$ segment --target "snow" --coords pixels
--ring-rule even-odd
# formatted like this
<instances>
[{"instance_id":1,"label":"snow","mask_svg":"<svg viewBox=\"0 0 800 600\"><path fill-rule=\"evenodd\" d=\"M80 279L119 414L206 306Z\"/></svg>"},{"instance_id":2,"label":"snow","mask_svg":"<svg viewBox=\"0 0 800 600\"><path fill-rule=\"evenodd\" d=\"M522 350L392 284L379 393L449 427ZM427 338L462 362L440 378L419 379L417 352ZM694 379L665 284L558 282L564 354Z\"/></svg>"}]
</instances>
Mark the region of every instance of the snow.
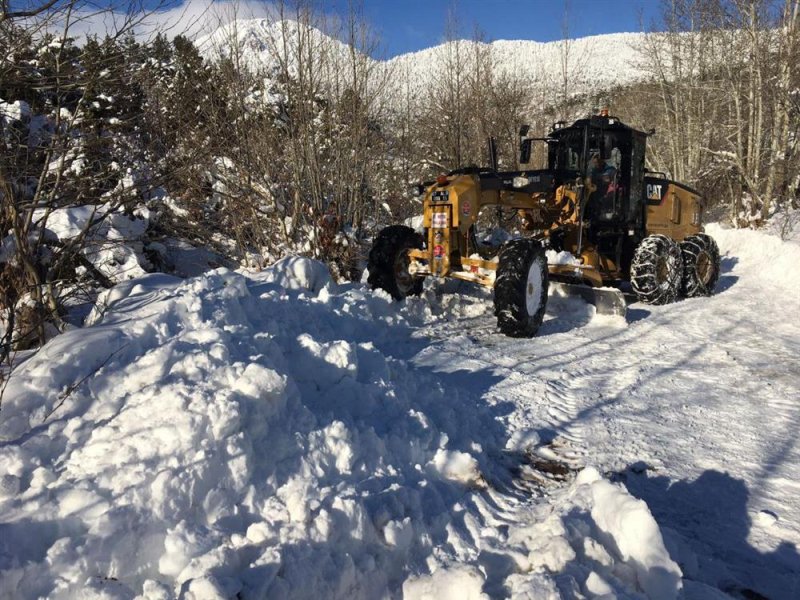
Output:
<instances>
[{"instance_id":1,"label":"snow","mask_svg":"<svg viewBox=\"0 0 800 600\"><path fill-rule=\"evenodd\" d=\"M639 587L653 600L675 598L681 587L681 570L667 552L658 526L649 511L645 502L632 498L624 489L601 480L597 471L588 470L581 473L577 479L578 484L584 482L591 484L593 504L591 510L591 515L600 530L612 538L622 559L633 567Z\"/></svg>"},{"instance_id":2,"label":"snow","mask_svg":"<svg viewBox=\"0 0 800 600\"><path fill-rule=\"evenodd\" d=\"M585 592L592 594L618 593L628 587L642 590L647 597L656 600L677 598L682 587L680 567L670 558L663 542L658 525L650 513L645 503L632 497L623 487L604 480L596 468L590 467L582 470L576 477L573 484L562 497L554 499L554 506L550 515L528 527L521 527L513 533L512 538L525 541L530 550L527 560L532 568L572 575L576 581L583 581ZM613 576L601 567L613 567Z\"/></svg>"},{"instance_id":3,"label":"snow","mask_svg":"<svg viewBox=\"0 0 800 600\"><path fill-rule=\"evenodd\" d=\"M31 116L31 111L30 106L27 102L19 100L12 102L7 102L0 98L0 119L2 119L3 124L18 121L29 120Z\"/></svg>"},{"instance_id":4,"label":"snow","mask_svg":"<svg viewBox=\"0 0 800 600\"><path fill-rule=\"evenodd\" d=\"M481 592L484 579L483 575L477 569L464 566L460 566L449 569L439 569L430 576L412 577L403 584L403 600L488 600L489 597Z\"/></svg>"},{"instance_id":5,"label":"snow","mask_svg":"<svg viewBox=\"0 0 800 600\"><path fill-rule=\"evenodd\" d=\"M409 227L410 227L419 233L423 233L424 229L424 215L416 215L405 220L404 224Z\"/></svg>"},{"instance_id":6,"label":"snow","mask_svg":"<svg viewBox=\"0 0 800 600\"><path fill-rule=\"evenodd\" d=\"M144 248L142 240L150 224L150 210L143 206L139 207L129 216L118 210L111 211L107 206L86 205L66 208L60 208L49 211L38 209L34 212L34 223L39 227L44 227L48 235L62 242L66 242L86 232L86 240L82 252L97 269L115 282L145 275L150 263L143 254ZM7 242L3 241L3 253L0 258L5 255Z\"/></svg>"},{"instance_id":7,"label":"snow","mask_svg":"<svg viewBox=\"0 0 800 600\"><path fill-rule=\"evenodd\" d=\"M507 75L549 88L563 84L562 57L567 52L571 74L570 87L573 95L602 92L615 87L640 81L648 76L637 60L645 33L613 33L569 40L568 50L561 41L539 42L528 40L498 40L487 44L465 40L444 43L430 48L397 56L385 61L367 57L371 71L383 70L389 75L382 92L389 105L399 98L422 95L432 88L440 75L450 44L460 43L462 60L467 61L475 54L475 46L490 50L498 75ZM288 40L288 57L283 61L290 72L296 69L296 53L293 47L301 35L304 45L326 54L333 60L332 71L321 75L332 79L350 76L334 65L348 64L350 50L346 45L315 28L291 20L277 21L259 19L239 19L223 25L211 33L199 36L195 42L202 54L209 59L229 56L234 42L244 64L253 69L268 73L280 65L276 55L284 51L281 40Z\"/></svg>"},{"instance_id":8,"label":"snow","mask_svg":"<svg viewBox=\"0 0 800 600\"><path fill-rule=\"evenodd\" d=\"M764 233L708 227L724 254L718 295L660 307L631 305L627 322L599 320L582 301L553 296L538 337L521 341L496 334L489 293L464 283L427 283L422 296L399 304L359 283L334 285L321 263L294 256L256 273L218 269L188 280L153 273L122 282L102 295L84 327L57 336L19 366L6 386L0 418L0 598L583 598L795 598L800 582L797 434L800 332L794 277L800 245ZM64 236L78 220L65 219L55 232Z\"/></svg>"},{"instance_id":9,"label":"snow","mask_svg":"<svg viewBox=\"0 0 800 600\"><path fill-rule=\"evenodd\" d=\"M580 259L576 257L567 251L557 251L549 249L546 251L546 255L548 264L559 265L580 265L581 263Z\"/></svg>"},{"instance_id":10,"label":"snow","mask_svg":"<svg viewBox=\"0 0 800 600\"><path fill-rule=\"evenodd\" d=\"M637 49L645 38L643 33L613 33L569 40L569 63L572 74L570 82L574 95L607 90L617 86L633 83L644 78L646 74L637 63ZM529 40L498 40L487 44L477 43L480 47L490 49L494 64L499 74L510 75L522 80L545 85L563 81L561 73L562 56L564 49L562 41L540 42ZM395 73L412 75L408 80L395 83L409 86L412 93L421 93L432 85L440 68L442 55L447 52L448 42L431 48L394 57L386 62ZM474 53L475 42L461 40L463 56Z\"/></svg>"},{"instance_id":11,"label":"snow","mask_svg":"<svg viewBox=\"0 0 800 600\"><path fill-rule=\"evenodd\" d=\"M327 267L322 263L300 256L289 256L281 259L265 272L265 281L274 282L288 290L307 290L316 295L325 287L330 287L334 285Z\"/></svg>"},{"instance_id":12,"label":"snow","mask_svg":"<svg viewBox=\"0 0 800 600\"><path fill-rule=\"evenodd\" d=\"M158 256L160 262L167 271L183 277L192 277L201 275L209 270L223 265L229 266L229 261L222 256L204 247L196 247L183 240L172 238L166 238L159 242L153 241L146 244L144 249Z\"/></svg>"}]
</instances>

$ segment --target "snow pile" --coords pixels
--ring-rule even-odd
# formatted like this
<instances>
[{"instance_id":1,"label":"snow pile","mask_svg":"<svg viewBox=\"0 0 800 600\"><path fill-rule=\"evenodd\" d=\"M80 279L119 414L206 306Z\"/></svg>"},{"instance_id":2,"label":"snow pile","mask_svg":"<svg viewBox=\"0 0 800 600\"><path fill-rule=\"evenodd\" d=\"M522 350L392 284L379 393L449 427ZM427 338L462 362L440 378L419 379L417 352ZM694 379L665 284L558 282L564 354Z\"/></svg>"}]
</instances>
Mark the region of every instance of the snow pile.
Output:
<instances>
[{"instance_id":1,"label":"snow pile","mask_svg":"<svg viewBox=\"0 0 800 600\"><path fill-rule=\"evenodd\" d=\"M322 262L299 256L288 256L281 259L270 268L265 271L265 280L276 283L288 290L306 290L316 294L325 287L334 286L328 269Z\"/></svg>"},{"instance_id":2,"label":"snow pile","mask_svg":"<svg viewBox=\"0 0 800 600\"><path fill-rule=\"evenodd\" d=\"M780 237L761 231L746 229L730 229L717 224L706 225L705 231L717 241L722 255L723 271L728 271L737 266L737 271L757 280L769 289L785 290L787 278L791 278L800 263L800 243L788 240L784 241ZM790 294L782 299L793 308L800 309L800 297L796 294Z\"/></svg>"},{"instance_id":3,"label":"snow pile","mask_svg":"<svg viewBox=\"0 0 800 600\"><path fill-rule=\"evenodd\" d=\"M509 415L447 384L446 376L408 360L428 343L415 338L410 323L451 318L466 309L467 301L443 300L441 312L423 311L424 298L400 305L359 285L333 287L319 263L293 257L252 276L220 269L187 281L164 275L149 275L121 283L104 294L87 327L58 336L17 370L6 388L0 422L0 598L20 598L373 598L401 594L411 598L485 598L504 590L537 598L574 588L586 591L613 589L621 599L642 592L664 599L679 588L679 572L667 557L646 506L600 478L584 474L558 496L555 511L544 500L533 509L508 487L512 476L502 457L509 442Z\"/></svg>"},{"instance_id":4,"label":"snow pile","mask_svg":"<svg viewBox=\"0 0 800 600\"><path fill-rule=\"evenodd\" d=\"M511 541L524 544L529 550L526 567L528 574L511 576L512 597L524 597L525 591L537 577L551 573L562 573L556 584L562 594L577 590L588 596L633 597L640 591L653 600L676 599L682 587L680 568L669 556L657 524L643 501L634 498L622 487L604 480L595 468L585 468L577 477L572 486L556 499L546 518L535 517L533 525L516 529L511 536ZM545 512L538 506L534 512ZM527 597L548 597L534 594Z\"/></svg>"}]
</instances>

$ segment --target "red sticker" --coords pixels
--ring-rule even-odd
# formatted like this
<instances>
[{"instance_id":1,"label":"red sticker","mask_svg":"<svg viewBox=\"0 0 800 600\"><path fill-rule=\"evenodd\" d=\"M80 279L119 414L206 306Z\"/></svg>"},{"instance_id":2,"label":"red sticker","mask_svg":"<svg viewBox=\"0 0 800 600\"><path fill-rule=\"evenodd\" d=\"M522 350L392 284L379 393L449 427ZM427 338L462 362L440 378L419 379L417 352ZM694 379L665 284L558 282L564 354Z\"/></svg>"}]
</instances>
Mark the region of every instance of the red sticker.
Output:
<instances>
[{"instance_id":1,"label":"red sticker","mask_svg":"<svg viewBox=\"0 0 800 600\"><path fill-rule=\"evenodd\" d=\"M438 259L441 259L444 255L444 247L441 245L435 245L433 251L434 249L434 257Z\"/></svg>"},{"instance_id":2,"label":"red sticker","mask_svg":"<svg viewBox=\"0 0 800 600\"><path fill-rule=\"evenodd\" d=\"M462 213L465 215L469 215L471 210L471 207L470 203L466 201L462 203Z\"/></svg>"}]
</instances>

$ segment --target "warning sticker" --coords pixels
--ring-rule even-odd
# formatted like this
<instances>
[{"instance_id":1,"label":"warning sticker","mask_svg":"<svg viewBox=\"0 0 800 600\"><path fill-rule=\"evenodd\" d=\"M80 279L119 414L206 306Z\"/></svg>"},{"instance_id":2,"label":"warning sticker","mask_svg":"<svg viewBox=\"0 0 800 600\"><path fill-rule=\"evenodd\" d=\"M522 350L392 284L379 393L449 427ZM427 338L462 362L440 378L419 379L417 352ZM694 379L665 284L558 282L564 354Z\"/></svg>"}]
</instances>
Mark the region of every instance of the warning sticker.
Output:
<instances>
[{"instance_id":1,"label":"warning sticker","mask_svg":"<svg viewBox=\"0 0 800 600\"><path fill-rule=\"evenodd\" d=\"M448 227L448 217L447 213L441 212L437 212L432 214L432 227L435 228L440 228L440 229Z\"/></svg>"},{"instance_id":2,"label":"warning sticker","mask_svg":"<svg viewBox=\"0 0 800 600\"><path fill-rule=\"evenodd\" d=\"M466 201L462 203L462 213L465 215L469 215L471 211L471 206L469 202Z\"/></svg>"},{"instance_id":3,"label":"warning sticker","mask_svg":"<svg viewBox=\"0 0 800 600\"><path fill-rule=\"evenodd\" d=\"M438 260L441 260L444 256L444 247L441 245L435 245L433 251L434 249L434 258Z\"/></svg>"}]
</instances>

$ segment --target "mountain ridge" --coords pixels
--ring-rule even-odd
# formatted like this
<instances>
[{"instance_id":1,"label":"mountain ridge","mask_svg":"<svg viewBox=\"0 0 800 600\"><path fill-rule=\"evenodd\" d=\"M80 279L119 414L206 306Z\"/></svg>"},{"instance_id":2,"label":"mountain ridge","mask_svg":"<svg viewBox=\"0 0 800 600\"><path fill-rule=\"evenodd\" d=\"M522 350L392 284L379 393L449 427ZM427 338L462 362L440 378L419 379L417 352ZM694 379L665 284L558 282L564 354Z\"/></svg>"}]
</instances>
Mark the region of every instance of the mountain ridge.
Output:
<instances>
[{"instance_id":1,"label":"mountain ridge","mask_svg":"<svg viewBox=\"0 0 800 600\"><path fill-rule=\"evenodd\" d=\"M376 59L357 49L361 57L371 65L391 68L412 94L421 92L434 81L437 72L441 71L443 56L454 43L464 50L464 59L468 60L476 45L489 50L497 73L521 78L535 84L550 86L563 81L565 65L573 94L598 93L616 86L631 84L646 78L646 72L636 64L638 49L649 34L628 32L603 34L572 39L547 42L531 40L496 40L489 42L466 40L449 41L420 50L384 59ZM295 38L302 30L300 24L293 20L273 21L266 19L239 19L222 26L213 32L197 38L196 43L205 57L226 56L235 40L246 65L251 68L269 67L276 62L274 54L276 42L284 36ZM339 57L347 60L348 44L314 27L305 24L307 35L302 39L319 48L334 48Z\"/></svg>"}]
</instances>

